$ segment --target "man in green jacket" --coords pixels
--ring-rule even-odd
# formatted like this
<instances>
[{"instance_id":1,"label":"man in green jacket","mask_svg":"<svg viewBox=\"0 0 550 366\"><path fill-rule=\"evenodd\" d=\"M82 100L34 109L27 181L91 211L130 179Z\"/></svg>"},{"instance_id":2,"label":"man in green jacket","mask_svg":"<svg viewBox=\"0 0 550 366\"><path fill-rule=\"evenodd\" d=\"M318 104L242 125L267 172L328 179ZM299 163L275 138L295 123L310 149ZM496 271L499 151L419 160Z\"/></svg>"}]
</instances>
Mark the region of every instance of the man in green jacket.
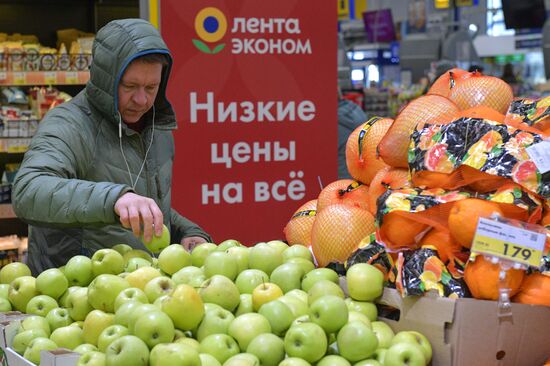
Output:
<instances>
[{"instance_id":1,"label":"man in green jacket","mask_svg":"<svg viewBox=\"0 0 550 366\"><path fill-rule=\"evenodd\" d=\"M14 185L13 200L16 215L30 224L29 232L28 264L35 275L48 268L62 266L72 256L82 254L89 255L99 249L122 243L144 250L140 235L147 241L154 235L161 235L163 223L170 229L172 243L180 243L190 250L194 245L212 240L200 227L180 215L171 208L171 187L173 160L175 151L172 133L176 126L175 114L166 97L166 89L172 63L170 52L156 29L148 22L138 19L124 19L110 22L97 33L93 48L93 60L90 70L90 79L84 90L70 101L55 108L43 119L18 172Z\"/></svg>"}]
</instances>

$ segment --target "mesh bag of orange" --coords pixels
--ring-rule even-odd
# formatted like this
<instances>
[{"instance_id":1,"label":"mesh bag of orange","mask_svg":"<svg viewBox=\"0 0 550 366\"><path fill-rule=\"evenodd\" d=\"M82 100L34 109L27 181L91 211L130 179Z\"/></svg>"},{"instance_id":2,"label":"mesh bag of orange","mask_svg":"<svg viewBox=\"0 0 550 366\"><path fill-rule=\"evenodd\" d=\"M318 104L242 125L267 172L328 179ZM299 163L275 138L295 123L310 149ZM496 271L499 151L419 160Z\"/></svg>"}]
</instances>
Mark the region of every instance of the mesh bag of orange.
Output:
<instances>
[{"instance_id":1,"label":"mesh bag of orange","mask_svg":"<svg viewBox=\"0 0 550 366\"><path fill-rule=\"evenodd\" d=\"M541 173L529 156L526 149L544 140L545 135L488 120L476 118L461 118L446 125L427 125L413 132L409 148L408 161L413 185L430 188L437 187L453 190L467 185L469 189L483 193L493 191L507 182L514 182L526 189L545 198L550 198L550 172Z\"/></svg>"}]
</instances>

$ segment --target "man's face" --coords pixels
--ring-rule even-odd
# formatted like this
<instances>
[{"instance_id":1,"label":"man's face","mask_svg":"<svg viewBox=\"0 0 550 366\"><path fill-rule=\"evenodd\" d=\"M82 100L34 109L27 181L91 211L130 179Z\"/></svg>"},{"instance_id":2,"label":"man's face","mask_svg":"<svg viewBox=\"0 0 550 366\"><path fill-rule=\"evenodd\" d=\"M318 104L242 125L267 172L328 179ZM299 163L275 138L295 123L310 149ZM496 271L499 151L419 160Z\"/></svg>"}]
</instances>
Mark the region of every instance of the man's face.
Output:
<instances>
[{"instance_id":1,"label":"man's face","mask_svg":"<svg viewBox=\"0 0 550 366\"><path fill-rule=\"evenodd\" d=\"M149 63L141 62L139 59L130 63L123 75L118 87L118 109L125 123L130 124L138 122L141 118L153 105L156 98L161 80L162 66L160 63Z\"/></svg>"}]
</instances>

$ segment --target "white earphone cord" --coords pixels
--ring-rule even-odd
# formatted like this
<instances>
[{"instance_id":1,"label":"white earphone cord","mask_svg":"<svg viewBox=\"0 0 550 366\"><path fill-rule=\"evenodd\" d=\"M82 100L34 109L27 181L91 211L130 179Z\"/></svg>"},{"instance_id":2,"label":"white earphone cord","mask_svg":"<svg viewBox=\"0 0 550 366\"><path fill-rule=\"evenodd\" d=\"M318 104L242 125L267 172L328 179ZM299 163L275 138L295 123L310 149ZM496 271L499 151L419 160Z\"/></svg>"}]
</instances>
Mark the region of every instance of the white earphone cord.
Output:
<instances>
[{"instance_id":1,"label":"white earphone cord","mask_svg":"<svg viewBox=\"0 0 550 366\"><path fill-rule=\"evenodd\" d=\"M149 145L146 150L144 160L136 177L135 183L132 177L130 168L127 160L124 153L122 143L122 119L119 111L118 113L119 119L119 140L120 150L128 172L132 188L134 191L144 167L145 166L148 154L153 142L154 137L155 119L155 108L153 104L152 127L151 136Z\"/></svg>"}]
</instances>

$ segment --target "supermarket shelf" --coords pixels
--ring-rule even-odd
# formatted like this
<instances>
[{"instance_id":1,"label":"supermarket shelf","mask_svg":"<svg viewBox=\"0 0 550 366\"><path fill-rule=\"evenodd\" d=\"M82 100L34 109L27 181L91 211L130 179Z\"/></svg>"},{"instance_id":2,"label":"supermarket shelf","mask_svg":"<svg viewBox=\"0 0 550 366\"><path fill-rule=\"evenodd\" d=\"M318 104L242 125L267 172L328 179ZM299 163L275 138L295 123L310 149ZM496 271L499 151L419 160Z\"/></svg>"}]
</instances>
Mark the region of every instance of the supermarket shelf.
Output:
<instances>
[{"instance_id":1,"label":"supermarket shelf","mask_svg":"<svg viewBox=\"0 0 550 366\"><path fill-rule=\"evenodd\" d=\"M38 71L22 72L0 71L0 85L20 85L24 86L39 85L83 85L89 80L89 71Z\"/></svg>"},{"instance_id":2,"label":"supermarket shelf","mask_svg":"<svg viewBox=\"0 0 550 366\"><path fill-rule=\"evenodd\" d=\"M6 219L17 218L17 217L13 209L12 204L8 203L6 204L0 204L0 219Z\"/></svg>"}]
</instances>

